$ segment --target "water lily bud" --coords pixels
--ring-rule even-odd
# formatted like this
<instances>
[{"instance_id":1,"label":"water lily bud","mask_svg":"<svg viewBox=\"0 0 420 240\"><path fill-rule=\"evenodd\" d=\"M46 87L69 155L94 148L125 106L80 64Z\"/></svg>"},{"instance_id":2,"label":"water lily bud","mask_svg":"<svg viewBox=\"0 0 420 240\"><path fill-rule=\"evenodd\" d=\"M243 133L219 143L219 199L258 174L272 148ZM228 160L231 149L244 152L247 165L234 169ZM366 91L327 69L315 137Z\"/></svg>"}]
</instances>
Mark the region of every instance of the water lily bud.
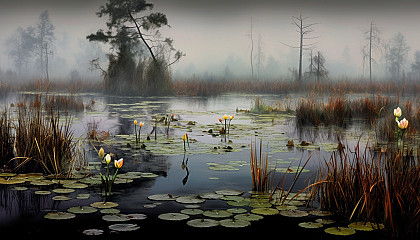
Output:
<instances>
[{"instance_id":1,"label":"water lily bud","mask_svg":"<svg viewBox=\"0 0 420 240\"><path fill-rule=\"evenodd\" d=\"M105 153L103 148L101 146L101 148L98 153L98 154L101 159L101 161L104 157Z\"/></svg>"},{"instance_id":2,"label":"water lily bud","mask_svg":"<svg viewBox=\"0 0 420 240\"><path fill-rule=\"evenodd\" d=\"M143 127L144 123L142 122L140 122L139 125L141 127Z\"/></svg>"},{"instance_id":3,"label":"water lily bud","mask_svg":"<svg viewBox=\"0 0 420 240\"><path fill-rule=\"evenodd\" d=\"M107 164L109 164L111 160L111 158L110 154L108 154L105 156L105 160Z\"/></svg>"},{"instance_id":4,"label":"water lily bud","mask_svg":"<svg viewBox=\"0 0 420 240\"><path fill-rule=\"evenodd\" d=\"M224 115L223 118L225 120L226 120L230 117L228 115Z\"/></svg>"},{"instance_id":5,"label":"water lily bud","mask_svg":"<svg viewBox=\"0 0 420 240\"><path fill-rule=\"evenodd\" d=\"M402 115L402 111L401 111L400 107L396 107L398 108L394 109L394 116L396 117L400 117Z\"/></svg>"},{"instance_id":6,"label":"water lily bud","mask_svg":"<svg viewBox=\"0 0 420 240\"><path fill-rule=\"evenodd\" d=\"M187 133L182 136L182 140L185 141L189 138L188 137Z\"/></svg>"},{"instance_id":7,"label":"water lily bud","mask_svg":"<svg viewBox=\"0 0 420 240\"><path fill-rule=\"evenodd\" d=\"M230 118L231 121L234 117L234 115L231 115Z\"/></svg>"},{"instance_id":8,"label":"water lily bud","mask_svg":"<svg viewBox=\"0 0 420 240\"><path fill-rule=\"evenodd\" d=\"M134 120L134 125L137 125L137 120Z\"/></svg>"}]
</instances>

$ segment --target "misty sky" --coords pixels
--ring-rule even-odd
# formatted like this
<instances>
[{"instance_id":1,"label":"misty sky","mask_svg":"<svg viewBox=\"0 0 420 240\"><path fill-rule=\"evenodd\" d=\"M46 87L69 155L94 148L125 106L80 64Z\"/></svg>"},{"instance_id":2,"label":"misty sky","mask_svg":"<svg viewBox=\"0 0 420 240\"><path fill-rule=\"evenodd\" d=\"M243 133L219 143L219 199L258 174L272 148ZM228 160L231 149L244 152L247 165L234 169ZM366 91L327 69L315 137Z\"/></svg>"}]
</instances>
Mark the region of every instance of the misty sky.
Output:
<instances>
[{"instance_id":1,"label":"misty sky","mask_svg":"<svg viewBox=\"0 0 420 240\"><path fill-rule=\"evenodd\" d=\"M251 16L253 24L254 55L257 51L259 39L264 59L261 72L270 70L268 62L275 63L279 66L275 75L280 74L287 76L289 68L297 68L298 61L297 51L282 44L298 45L298 34L295 26L291 24L291 17L301 14L308 17L308 23L320 23L314 27L314 36L320 37L310 42L317 42L315 51L321 51L326 58L328 70L334 75L360 76L362 69L361 47L365 42L363 32L368 30L370 21L374 21L383 33L382 38L386 41L399 31L404 35L410 48L406 71L409 71L409 64L416 50L420 50L420 1L408 0L395 1L383 0L354 0L350 1L330 0L295 0L291 1L247 0L151 0L156 5L154 10L166 13L171 27L162 30L163 35L174 38L174 46L187 54L173 69L174 73L189 77L193 73L199 75L206 73L218 75L223 73L227 67L236 76L250 76L250 34ZM0 69L13 69L13 62L8 59L4 43L17 27L26 27L35 24L42 11L48 10L53 24L56 26L56 53L51 60L62 63L66 67L51 70L51 76L66 77L72 68L81 68L79 59L84 51L82 47L87 35L105 26L105 19L100 19L94 14L106 0L27 0L11 1L0 0ZM305 54L304 67L308 64L308 54Z\"/></svg>"}]
</instances>

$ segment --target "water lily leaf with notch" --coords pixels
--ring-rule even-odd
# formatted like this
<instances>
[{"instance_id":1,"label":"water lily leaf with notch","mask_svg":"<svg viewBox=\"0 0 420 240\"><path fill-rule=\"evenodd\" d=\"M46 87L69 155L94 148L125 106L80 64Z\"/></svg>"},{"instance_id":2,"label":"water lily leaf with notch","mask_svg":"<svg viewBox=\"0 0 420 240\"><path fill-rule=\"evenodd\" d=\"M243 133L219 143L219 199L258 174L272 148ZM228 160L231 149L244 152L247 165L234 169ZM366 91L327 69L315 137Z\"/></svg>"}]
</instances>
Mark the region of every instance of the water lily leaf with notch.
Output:
<instances>
[{"instance_id":1,"label":"water lily leaf with notch","mask_svg":"<svg viewBox=\"0 0 420 240\"><path fill-rule=\"evenodd\" d=\"M371 231L375 229L381 229L381 226L382 225L369 222L353 222L348 225L348 227L354 229L354 230L363 231ZM383 229L383 224L382 227Z\"/></svg>"},{"instance_id":2,"label":"water lily leaf with notch","mask_svg":"<svg viewBox=\"0 0 420 240\"><path fill-rule=\"evenodd\" d=\"M251 210L252 213L262 215L274 215L279 213L280 212L276 209L272 208L255 208Z\"/></svg>"},{"instance_id":3,"label":"water lily leaf with notch","mask_svg":"<svg viewBox=\"0 0 420 240\"><path fill-rule=\"evenodd\" d=\"M331 227L324 230L324 231L329 234L336 235L345 236L354 234L357 232L353 229L344 227Z\"/></svg>"},{"instance_id":4,"label":"water lily leaf with notch","mask_svg":"<svg viewBox=\"0 0 420 240\"><path fill-rule=\"evenodd\" d=\"M87 184L79 183L66 183L68 184L63 184L63 187L68 188L74 188L78 189L87 188L88 186Z\"/></svg>"},{"instance_id":5,"label":"water lily leaf with notch","mask_svg":"<svg viewBox=\"0 0 420 240\"><path fill-rule=\"evenodd\" d=\"M0 184L10 185L13 184L20 184L25 182L27 180L23 179L21 179L17 178L19 179L10 178L8 179L4 178L0 178Z\"/></svg>"},{"instance_id":6,"label":"water lily leaf with notch","mask_svg":"<svg viewBox=\"0 0 420 240\"><path fill-rule=\"evenodd\" d=\"M109 222L122 222L131 220L126 216L128 215L122 214L110 214L108 215L104 215L103 214L102 219Z\"/></svg>"},{"instance_id":7,"label":"water lily leaf with notch","mask_svg":"<svg viewBox=\"0 0 420 240\"><path fill-rule=\"evenodd\" d=\"M285 211L280 211L280 213L282 216L291 217L305 217L309 215L306 211L298 210L287 210Z\"/></svg>"},{"instance_id":8,"label":"water lily leaf with notch","mask_svg":"<svg viewBox=\"0 0 420 240\"><path fill-rule=\"evenodd\" d=\"M215 218L224 218L232 216L232 213L228 211L224 210L206 210L208 211L204 211L203 214L205 216Z\"/></svg>"},{"instance_id":9,"label":"water lily leaf with notch","mask_svg":"<svg viewBox=\"0 0 420 240\"><path fill-rule=\"evenodd\" d=\"M214 191L218 194L224 195L227 196L233 196L242 195L243 193L242 191L236 190L226 189L224 190L220 190Z\"/></svg>"},{"instance_id":10,"label":"water lily leaf with notch","mask_svg":"<svg viewBox=\"0 0 420 240\"><path fill-rule=\"evenodd\" d=\"M69 188L58 188L51 191L54 191L52 192L65 194L73 192L76 190Z\"/></svg>"},{"instance_id":11,"label":"water lily leaf with notch","mask_svg":"<svg viewBox=\"0 0 420 240\"><path fill-rule=\"evenodd\" d=\"M273 205L271 203L267 202L254 202L256 203L252 203L248 206L255 208L269 208Z\"/></svg>"},{"instance_id":12,"label":"water lily leaf with notch","mask_svg":"<svg viewBox=\"0 0 420 240\"><path fill-rule=\"evenodd\" d=\"M198 215L203 213L204 211L200 209L195 208L191 208L189 209L185 209L181 210L181 213L189 215Z\"/></svg>"},{"instance_id":13,"label":"water lily leaf with notch","mask_svg":"<svg viewBox=\"0 0 420 240\"><path fill-rule=\"evenodd\" d=\"M224 220L220 220L219 223L222 226L232 228L240 228L250 226L251 224L250 222L245 220L229 219L222 219Z\"/></svg>"},{"instance_id":14,"label":"water lily leaf with notch","mask_svg":"<svg viewBox=\"0 0 420 240\"><path fill-rule=\"evenodd\" d=\"M67 212L50 212L45 215L44 214L44 218L56 220L62 220L74 218L77 216L75 214Z\"/></svg>"},{"instance_id":15,"label":"water lily leaf with notch","mask_svg":"<svg viewBox=\"0 0 420 240\"><path fill-rule=\"evenodd\" d=\"M83 231L83 234L89 236L96 236L101 235L105 232L103 230L97 229L87 229Z\"/></svg>"},{"instance_id":16,"label":"water lily leaf with notch","mask_svg":"<svg viewBox=\"0 0 420 240\"><path fill-rule=\"evenodd\" d=\"M109 226L109 229L115 231L119 231L123 232L130 231L134 231L140 229L140 228L141 227L136 224L114 224Z\"/></svg>"},{"instance_id":17,"label":"water lily leaf with notch","mask_svg":"<svg viewBox=\"0 0 420 240\"><path fill-rule=\"evenodd\" d=\"M321 218L317 219L314 221L320 223L324 225L331 224L335 223L335 221L330 219L324 219Z\"/></svg>"},{"instance_id":18,"label":"water lily leaf with notch","mask_svg":"<svg viewBox=\"0 0 420 240\"><path fill-rule=\"evenodd\" d=\"M321 216L319 217L328 216L332 216L333 214L333 213L329 211L317 210L313 210L308 213L315 216Z\"/></svg>"},{"instance_id":19,"label":"water lily leaf with notch","mask_svg":"<svg viewBox=\"0 0 420 240\"><path fill-rule=\"evenodd\" d=\"M67 201L72 199L72 198L65 196L61 195L56 196L52 197L53 200L58 201Z\"/></svg>"},{"instance_id":20,"label":"water lily leaf with notch","mask_svg":"<svg viewBox=\"0 0 420 240\"><path fill-rule=\"evenodd\" d=\"M215 220L211 219L194 219L189 221L188 220L187 225L188 225L192 227L204 228L218 226L219 224L219 222Z\"/></svg>"},{"instance_id":21,"label":"water lily leaf with notch","mask_svg":"<svg viewBox=\"0 0 420 240\"><path fill-rule=\"evenodd\" d=\"M91 203L90 206L97 208L101 208L99 209L106 208L110 208L117 207L118 205L117 203L111 202L93 202L95 203Z\"/></svg>"},{"instance_id":22,"label":"water lily leaf with notch","mask_svg":"<svg viewBox=\"0 0 420 240\"><path fill-rule=\"evenodd\" d=\"M156 195L151 195L147 197L149 200L162 201L169 201L176 200L178 196L175 196L171 194L154 194Z\"/></svg>"},{"instance_id":23,"label":"water lily leaf with notch","mask_svg":"<svg viewBox=\"0 0 420 240\"><path fill-rule=\"evenodd\" d=\"M200 197L204 199L219 199L223 197L224 197L224 195L213 193L202 193L204 194L199 194Z\"/></svg>"},{"instance_id":24,"label":"water lily leaf with notch","mask_svg":"<svg viewBox=\"0 0 420 240\"><path fill-rule=\"evenodd\" d=\"M175 221L179 221L188 219L190 216L186 214L180 213L165 213L158 215L158 218L164 220Z\"/></svg>"},{"instance_id":25,"label":"water lily leaf with notch","mask_svg":"<svg viewBox=\"0 0 420 240\"><path fill-rule=\"evenodd\" d=\"M314 228L322 228L323 226L323 224L315 222L303 222L298 224L300 227L313 229Z\"/></svg>"},{"instance_id":26,"label":"water lily leaf with notch","mask_svg":"<svg viewBox=\"0 0 420 240\"><path fill-rule=\"evenodd\" d=\"M101 209L100 212L100 213L105 214L116 214L120 213L120 210L115 208L103 208L105 209Z\"/></svg>"},{"instance_id":27,"label":"water lily leaf with notch","mask_svg":"<svg viewBox=\"0 0 420 240\"><path fill-rule=\"evenodd\" d=\"M247 212L247 210L243 208L229 208L231 209L227 209L227 211L232 213L235 214L242 214Z\"/></svg>"},{"instance_id":28,"label":"water lily leaf with notch","mask_svg":"<svg viewBox=\"0 0 420 240\"><path fill-rule=\"evenodd\" d=\"M147 215L145 214L141 214L142 213L138 214L126 214L126 218L127 218L131 220L143 220L147 218Z\"/></svg>"},{"instance_id":29,"label":"water lily leaf with notch","mask_svg":"<svg viewBox=\"0 0 420 240\"><path fill-rule=\"evenodd\" d=\"M184 196L180 197L177 197L175 201L179 203L189 204L193 204L202 203L206 201L206 200L197 196Z\"/></svg>"},{"instance_id":30,"label":"water lily leaf with notch","mask_svg":"<svg viewBox=\"0 0 420 240\"><path fill-rule=\"evenodd\" d=\"M239 214L234 216L234 218L238 220L253 221L257 221L263 219L263 216L257 214L249 213L245 213L243 214Z\"/></svg>"},{"instance_id":31,"label":"water lily leaf with notch","mask_svg":"<svg viewBox=\"0 0 420 240\"><path fill-rule=\"evenodd\" d=\"M51 194L51 191L46 191L48 190L42 191L44 190L40 190L33 192L38 195L47 195Z\"/></svg>"},{"instance_id":32,"label":"water lily leaf with notch","mask_svg":"<svg viewBox=\"0 0 420 240\"><path fill-rule=\"evenodd\" d=\"M76 198L79 199L89 199L90 198L90 194L86 193L88 194L78 194Z\"/></svg>"},{"instance_id":33,"label":"water lily leaf with notch","mask_svg":"<svg viewBox=\"0 0 420 240\"><path fill-rule=\"evenodd\" d=\"M75 206L77 207L72 207L66 210L69 211L67 212L78 214L84 214L93 213L97 211L97 208L92 207L88 206Z\"/></svg>"}]
</instances>

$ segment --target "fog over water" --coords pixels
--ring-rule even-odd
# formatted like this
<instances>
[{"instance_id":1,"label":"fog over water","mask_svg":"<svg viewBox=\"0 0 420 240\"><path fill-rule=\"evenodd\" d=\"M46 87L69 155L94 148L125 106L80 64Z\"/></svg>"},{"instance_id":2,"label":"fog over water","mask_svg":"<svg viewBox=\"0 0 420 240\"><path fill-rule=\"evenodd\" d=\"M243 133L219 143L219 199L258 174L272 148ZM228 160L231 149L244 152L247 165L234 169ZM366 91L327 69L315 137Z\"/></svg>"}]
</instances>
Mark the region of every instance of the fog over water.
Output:
<instances>
[{"instance_id":1,"label":"fog over water","mask_svg":"<svg viewBox=\"0 0 420 240\"><path fill-rule=\"evenodd\" d=\"M381 37L384 43L388 42L396 33L401 32L410 48L403 70L409 73L415 50L420 50L420 13L420 1L405 0L401 1L382 1L378 0L368 1L334 1L330 0L320 1L303 0L285 1L217 0L213 1L197 0L154 0L155 10L166 14L171 28L165 28L161 30L163 36L173 38L175 47L186 54L179 63L173 65L172 70L174 78L189 78L193 75L203 78L211 76L223 76L231 78L250 78L251 26L252 21L254 71L257 72L257 61L259 64L260 78L285 79L291 78L291 70L298 68L298 50L288 46L298 46L299 38L296 26L292 25L291 17L301 15L308 18L306 23L319 23L313 26L314 33L307 37L317 37L306 42L314 43L314 52L321 51L326 60L326 66L332 78L359 78L363 73L361 47L366 44L364 32L368 31L372 20L382 33ZM44 10L48 10L51 21L55 26L54 32L56 40L50 63L50 73L52 78L61 79L69 78L70 71L75 69L83 76L91 78L100 78L99 73L89 71L88 61L100 57L105 66L107 61L105 54L109 51L109 46L89 43L86 39L87 35L105 27L105 19L98 18L95 13L106 0L71 0L67 1L41 0L32 0L10 1L0 0L0 68L3 72L9 69L16 71L13 61L8 56L6 42L18 27L35 26L39 16ZM374 69L375 76L385 76L385 63L383 51L379 51L374 54L376 62ZM28 79L36 75L33 59L28 65ZM303 71L309 64L309 51L304 51ZM261 57L258 62L257 55Z\"/></svg>"}]
</instances>

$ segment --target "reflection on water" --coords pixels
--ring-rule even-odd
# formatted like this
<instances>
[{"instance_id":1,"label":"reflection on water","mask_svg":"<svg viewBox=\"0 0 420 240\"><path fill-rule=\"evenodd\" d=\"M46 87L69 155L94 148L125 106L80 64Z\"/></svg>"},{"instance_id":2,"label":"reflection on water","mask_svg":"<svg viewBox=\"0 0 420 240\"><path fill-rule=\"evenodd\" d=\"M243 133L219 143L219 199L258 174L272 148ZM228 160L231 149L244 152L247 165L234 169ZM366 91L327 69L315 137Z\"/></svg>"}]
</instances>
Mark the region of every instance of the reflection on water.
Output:
<instances>
[{"instance_id":1,"label":"reflection on water","mask_svg":"<svg viewBox=\"0 0 420 240\"><path fill-rule=\"evenodd\" d=\"M222 189L234 189L247 192L252 189L252 184L249 165L251 139L260 138L264 140L264 152L269 153L269 166L274 172L274 186L284 175L284 169L297 166L313 155L301 177L302 181L296 182L295 191L303 189L313 177L320 161L328 157L339 137L350 142L357 142L357 137L365 130L359 125L349 125L348 129L296 127L293 116L285 114L271 114L264 116L241 113L236 113L236 109L250 109L257 95L227 95L205 98L183 97L162 97L154 98L106 96L98 94L81 94L80 97L86 101L96 100L91 110L86 110L75 115L72 130L75 136L85 139L87 124L96 121L98 131L108 131L111 137L104 142L94 143L97 149L103 147L107 153L111 152L116 154L116 158L124 158L124 164L119 173L136 172L156 174L158 177L134 179L131 183L115 185L111 201L118 202L121 212L146 212L152 215L162 210L150 210L143 207L151 202L146 197L153 194L186 195L204 193ZM34 194L37 189L48 190L61 187L57 185L38 187L25 183L29 190L21 191L11 190L12 186L0 186L0 229L4 229L13 219L19 219L24 216L31 216L30 221L37 221L41 224L47 224L42 215L50 211L64 211L70 207L89 204L96 201L104 201L99 184L67 194L72 199L68 201L57 201L50 199L58 193L42 196ZM153 131L155 114L160 118L174 114L178 121L171 122L169 129L162 123L158 123L157 140L146 140L146 136ZM218 130L221 126L217 119L225 114L234 115L229 134L219 134ZM141 135L145 148L134 142L134 120L145 122ZM87 162L98 162L98 157L90 142L85 145ZM268 105L285 100L285 95L263 95L263 99ZM181 137L187 132L191 140L191 148L184 152ZM229 165L230 170L213 170L210 165ZM288 174L285 185L286 189L292 184L294 174ZM81 193L90 193L90 199L80 200L75 197ZM295 140L295 147L289 149L286 145L288 140ZM298 146L303 141L309 142L310 146ZM96 221L102 217L99 213L92 217ZM108 224L99 220L99 226ZM79 226L81 231L89 226ZM97 174L99 170L93 170L93 174Z\"/></svg>"}]
</instances>

